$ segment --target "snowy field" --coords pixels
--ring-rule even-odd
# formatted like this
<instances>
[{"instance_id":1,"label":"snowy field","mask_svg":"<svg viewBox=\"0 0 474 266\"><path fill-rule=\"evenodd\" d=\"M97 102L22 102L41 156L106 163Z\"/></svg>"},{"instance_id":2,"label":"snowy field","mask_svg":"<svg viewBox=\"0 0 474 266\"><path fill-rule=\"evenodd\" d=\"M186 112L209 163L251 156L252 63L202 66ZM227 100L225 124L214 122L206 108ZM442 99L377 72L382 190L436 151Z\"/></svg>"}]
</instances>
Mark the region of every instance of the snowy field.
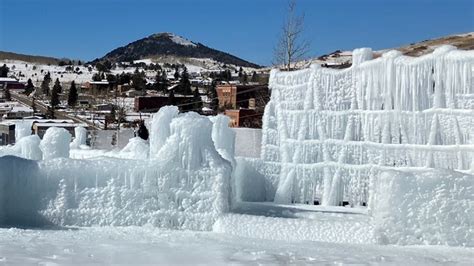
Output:
<instances>
[{"instance_id":1,"label":"snowy field","mask_svg":"<svg viewBox=\"0 0 474 266\"><path fill-rule=\"evenodd\" d=\"M151 227L96 227L84 228L65 228L56 230L0 229L0 265L19 264L53 265L60 264L161 264L212 264L216 265L231 264L307 264L330 265L372 265L376 264L393 265L472 265L474 249L421 246L413 246L407 247L352 244L343 244L303 241L294 242L256 239L239 237L211 232L178 231L159 229Z\"/></svg>"}]
</instances>

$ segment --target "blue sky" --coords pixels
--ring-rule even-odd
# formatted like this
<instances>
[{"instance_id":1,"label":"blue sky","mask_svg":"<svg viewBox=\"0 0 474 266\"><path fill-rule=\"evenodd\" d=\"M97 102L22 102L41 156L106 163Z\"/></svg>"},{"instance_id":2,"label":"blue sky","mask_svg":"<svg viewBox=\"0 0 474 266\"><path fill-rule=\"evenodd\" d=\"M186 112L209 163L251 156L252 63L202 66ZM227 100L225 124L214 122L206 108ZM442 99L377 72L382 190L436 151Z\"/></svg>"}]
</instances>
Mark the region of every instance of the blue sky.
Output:
<instances>
[{"instance_id":1,"label":"blue sky","mask_svg":"<svg viewBox=\"0 0 474 266\"><path fill-rule=\"evenodd\" d=\"M89 60L102 56L110 50L157 32L172 32L213 48L225 51L258 64L267 65L272 62L273 50L285 14L286 0L204 0L200 1L186 0L32 0L0 0L0 50L31 54ZM359 47L370 47L377 49L397 46L439 36L470 31L474 31L474 0L384 0L298 0L298 9L305 13L306 38L311 41L311 55L319 55L339 49L351 49Z\"/></svg>"}]
</instances>

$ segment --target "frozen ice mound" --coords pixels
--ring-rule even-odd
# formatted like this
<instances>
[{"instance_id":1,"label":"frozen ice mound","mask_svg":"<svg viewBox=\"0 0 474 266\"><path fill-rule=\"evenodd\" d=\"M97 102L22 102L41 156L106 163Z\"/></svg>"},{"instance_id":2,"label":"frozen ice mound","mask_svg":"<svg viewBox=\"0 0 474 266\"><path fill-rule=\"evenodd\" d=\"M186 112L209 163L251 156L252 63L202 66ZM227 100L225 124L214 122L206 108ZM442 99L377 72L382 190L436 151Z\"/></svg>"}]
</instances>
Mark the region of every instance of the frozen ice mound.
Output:
<instances>
[{"instance_id":1,"label":"frozen ice mound","mask_svg":"<svg viewBox=\"0 0 474 266\"><path fill-rule=\"evenodd\" d=\"M43 159L47 160L57 158L69 158L70 145L71 139L71 135L66 129L62 128L51 127L47 129L40 143L40 148L43 153Z\"/></svg>"},{"instance_id":2,"label":"frozen ice mound","mask_svg":"<svg viewBox=\"0 0 474 266\"><path fill-rule=\"evenodd\" d=\"M139 137L135 137L131 139L130 139L127 145L119 152L118 157L122 158L131 159L141 159L143 160L148 158L149 154L150 147L146 141Z\"/></svg>"},{"instance_id":3,"label":"frozen ice mound","mask_svg":"<svg viewBox=\"0 0 474 266\"><path fill-rule=\"evenodd\" d=\"M0 225L23 226L38 226L47 225L70 226L112 225L117 226L140 225L150 225L169 228L200 230L210 230L218 216L228 211L231 198L231 182L232 164L222 157L217 150L212 139L213 123L207 118L194 113L186 113L178 116L169 121L169 135L158 150L158 156L152 159L138 159L138 155L148 156L148 149L146 141L134 139L129 143L129 149L125 151L134 154L134 160L101 157L88 160L76 160L64 158L69 148L70 135L66 132L54 129L48 131L40 144L46 160L34 161L11 156L0 157Z\"/></svg>"},{"instance_id":4,"label":"frozen ice mound","mask_svg":"<svg viewBox=\"0 0 474 266\"><path fill-rule=\"evenodd\" d=\"M417 244L463 246L474 247L474 176L444 169L429 169L418 171L388 171L381 174L376 182L374 204L372 211L375 223L375 235L379 243L388 244L410 245Z\"/></svg>"}]
</instances>

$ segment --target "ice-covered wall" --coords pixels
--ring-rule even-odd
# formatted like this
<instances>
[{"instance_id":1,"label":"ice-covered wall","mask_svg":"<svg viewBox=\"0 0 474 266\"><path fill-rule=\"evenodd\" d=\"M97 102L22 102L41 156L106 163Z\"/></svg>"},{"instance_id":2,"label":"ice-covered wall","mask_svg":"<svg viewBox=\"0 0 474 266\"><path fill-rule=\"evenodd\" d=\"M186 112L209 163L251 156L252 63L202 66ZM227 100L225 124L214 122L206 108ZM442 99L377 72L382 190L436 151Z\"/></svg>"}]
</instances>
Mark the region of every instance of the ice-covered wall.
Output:
<instances>
[{"instance_id":1,"label":"ice-covered wall","mask_svg":"<svg viewBox=\"0 0 474 266\"><path fill-rule=\"evenodd\" d=\"M314 65L307 69L290 72L272 71L270 77L271 99L266 107L263 119L262 154L263 165L278 165L278 171L271 171L269 184L277 177L274 195L267 196L267 200L285 203L293 202L312 203L315 199L326 205L338 205L344 200L356 205L369 203L371 181L382 170L404 167L412 169L423 167L453 169L459 171L473 171L474 149L474 88L473 83L474 51L460 51L450 46L442 46L431 54L416 58L405 56L396 51L390 51L375 59L366 61L372 57L369 48L354 51L355 61L351 68L342 70L327 69Z\"/></svg>"},{"instance_id":2,"label":"ice-covered wall","mask_svg":"<svg viewBox=\"0 0 474 266\"><path fill-rule=\"evenodd\" d=\"M375 236L379 243L386 244L412 245L417 244L462 246L474 247L474 232L473 228L474 214L474 176L444 169L424 169L420 171L389 171L382 173L376 181L375 188L373 213L375 225Z\"/></svg>"},{"instance_id":3,"label":"ice-covered wall","mask_svg":"<svg viewBox=\"0 0 474 266\"><path fill-rule=\"evenodd\" d=\"M170 128L167 136L161 135L161 142L152 144L154 150L157 154L151 159L147 159L149 154L148 142L140 139L134 139L119 153L136 160L103 157L91 159L76 160L67 158L60 158L65 148L69 149L69 141L63 142L67 137L64 133L53 129L48 129L41 144L46 160L34 161L11 156L0 157L0 226L8 225L19 226L65 225L78 226L103 225L149 225L172 228L203 230L210 230L218 216L229 210L231 201L231 163L220 155L212 138L213 124L208 118L191 112L179 115L167 121L159 121L159 126L153 125L149 136L156 134L155 130L163 127ZM231 143L231 135L220 144Z\"/></svg>"}]
</instances>

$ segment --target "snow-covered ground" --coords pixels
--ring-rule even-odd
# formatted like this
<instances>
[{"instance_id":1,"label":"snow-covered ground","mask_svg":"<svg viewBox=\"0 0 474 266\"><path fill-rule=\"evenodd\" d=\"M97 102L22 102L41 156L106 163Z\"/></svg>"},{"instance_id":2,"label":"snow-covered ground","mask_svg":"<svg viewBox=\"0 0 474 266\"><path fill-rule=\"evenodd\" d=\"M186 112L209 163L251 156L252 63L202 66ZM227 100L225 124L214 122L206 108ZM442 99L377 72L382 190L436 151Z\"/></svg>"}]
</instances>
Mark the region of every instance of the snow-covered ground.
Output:
<instances>
[{"instance_id":1,"label":"snow-covered ground","mask_svg":"<svg viewBox=\"0 0 474 266\"><path fill-rule=\"evenodd\" d=\"M376 264L393 265L472 265L474 249L431 246L412 246L408 247L390 246L381 246L369 244L344 244L304 241L284 241L268 240L240 237L211 232L175 231L155 228L154 227L106 227L43 229L0 229L0 265L21 264L53 265L62 264L147 264L161 265L172 264L184 264L188 265L205 264L221 265L228 264L307 264L330 265L372 265Z\"/></svg>"}]
</instances>

